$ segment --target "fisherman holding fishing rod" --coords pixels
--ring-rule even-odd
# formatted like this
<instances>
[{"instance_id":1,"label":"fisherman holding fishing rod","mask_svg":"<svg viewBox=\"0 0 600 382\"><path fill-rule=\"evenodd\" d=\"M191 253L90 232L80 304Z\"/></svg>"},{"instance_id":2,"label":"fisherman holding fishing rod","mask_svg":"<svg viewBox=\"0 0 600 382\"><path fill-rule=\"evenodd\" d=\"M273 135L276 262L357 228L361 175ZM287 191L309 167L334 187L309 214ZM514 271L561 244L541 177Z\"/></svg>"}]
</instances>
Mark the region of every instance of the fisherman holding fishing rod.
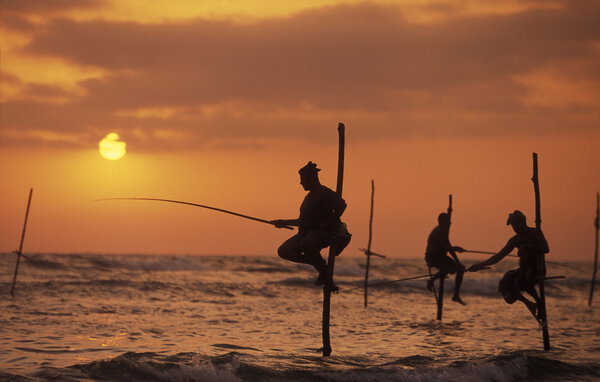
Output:
<instances>
[{"instance_id":1,"label":"fisherman holding fishing rod","mask_svg":"<svg viewBox=\"0 0 600 382\"><path fill-rule=\"evenodd\" d=\"M500 251L481 263L475 264L468 268L467 271L475 272L483 268L497 263L505 257L514 249L518 248L519 266L517 269L508 271L503 277L499 284L499 291L508 304L512 304L517 301L521 301L536 319L540 320L539 314L541 301L535 287L539 280L538 269L538 260L540 251L544 254L549 252L548 244L542 232L537 233L536 228L527 226L525 215L520 210L516 210L509 214L506 224L511 226L516 234L508 240L506 244ZM523 290L532 296L535 302L533 302L521 294ZM542 273L545 275L545 268Z\"/></svg>"},{"instance_id":2,"label":"fisherman holding fishing rod","mask_svg":"<svg viewBox=\"0 0 600 382\"><path fill-rule=\"evenodd\" d=\"M448 274L456 274L454 292L452 301L465 305L467 304L460 298L460 290L465 270L464 266L457 257L456 252L464 252L463 248L456 246L452 246L449 241L450 217L447 212L438 214L438 224L431 232L428 237L425 258L428 266L436 268L439 270L436 274L432 275L427 282L427 288L433 292L434 280L444 277ZM453 257L447 256L448 253Z\"/></svg>"},{"instance_id":3,"label":"fisherman holding fishing rod","mask_svg":"<svg viewBox=\"0 0 600 382\"><path fill-rule=\"evenodd\" d=\"M300 182L305 191L309 191L300 207L299 219L283 219L273 220L269 222L279 228L286 226L298 226L298 233L287 240L278 248L278 255L289 261L300 263L310 264L317 270L318 274L315 284L320 285L330 285L332 290L339 290L332 280L328 280L327 273L327 265L320 253L321 249L334 245L336 252L336 256L340 254L350 241L351 236L340 219L346 208L346 202L336 192L321 184L318 175L319 169L315 163L310 162L299 170Z\"/></svg>"},{"instance_id":4,"label":"fisherman holding fishing rod","mask_svg":"<svg viewBox=\"0 0 600 382\"><path fill-rule=\"evenodd\" d=\"M294 229L290 226L298 226L298 232L279 247L278 252L279 256L290 261L312 265L319 273L316 283L318 285L328 285L332 291L340 290L327 275L327 264L320 254L320 250L329 246L334 246L336 256L340 254L350 241L351 235L340 219L346 208L346 202L336 192L321 184L318 177L319 169L315 163L310 162L299 170L301 186L308 192L301 206L299 218L291 219L267 220L216 207L176 200L155 198L138 197L112 198L99 199L98 201L109 200L130 200L164 202L186 205L208 209L263 223L274 225L278 228Z\"/></svg>"}]
</instances>

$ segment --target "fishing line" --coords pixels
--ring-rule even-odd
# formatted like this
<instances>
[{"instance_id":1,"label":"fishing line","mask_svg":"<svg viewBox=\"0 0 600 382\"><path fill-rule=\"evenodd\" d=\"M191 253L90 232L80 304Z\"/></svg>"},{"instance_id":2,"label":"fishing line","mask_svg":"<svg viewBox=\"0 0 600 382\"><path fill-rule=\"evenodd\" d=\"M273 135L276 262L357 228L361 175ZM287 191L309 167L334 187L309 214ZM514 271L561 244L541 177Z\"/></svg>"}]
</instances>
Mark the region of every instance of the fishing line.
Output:
<instances>
[{"instance_id":1,"label":"fishing line","mask_svg":"<svg viewBox=\"0 0 600 382\"><path fill-rule=\"evenodd\" d=\"M264 223L271 225L276 225L268 220L254 217L231 211L215 207L194 203L182 201L166 199L154 198L105 198L103 199L99 199L94 201L122 200L134 200L151 201L155 201L173 203L193 206L212 210L240 217L247 219L256 221ZM282 228L293 230L293 228L289 226L282 226Z\"/></svg>"}]
</instances>

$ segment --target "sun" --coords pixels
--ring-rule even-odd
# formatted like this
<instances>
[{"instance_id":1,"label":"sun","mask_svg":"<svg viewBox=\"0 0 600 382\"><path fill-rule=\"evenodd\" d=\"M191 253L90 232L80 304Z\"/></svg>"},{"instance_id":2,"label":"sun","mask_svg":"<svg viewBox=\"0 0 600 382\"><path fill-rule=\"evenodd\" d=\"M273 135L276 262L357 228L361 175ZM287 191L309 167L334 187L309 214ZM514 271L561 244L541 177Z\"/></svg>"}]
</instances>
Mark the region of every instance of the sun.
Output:
<instances>
[{"instance_id":1,"label":"sun","mask_svg":"<svg viewBox=\"0 0 600 382\"><path fill-rule=\"evenodd\" d=\"M119 141L120 137L117 133L108 133L99 143L99 151L101 156L106 159L111 160L117 160L122 158L126 153L126 143L122 141Z\"/></svg>"}]
</instances>

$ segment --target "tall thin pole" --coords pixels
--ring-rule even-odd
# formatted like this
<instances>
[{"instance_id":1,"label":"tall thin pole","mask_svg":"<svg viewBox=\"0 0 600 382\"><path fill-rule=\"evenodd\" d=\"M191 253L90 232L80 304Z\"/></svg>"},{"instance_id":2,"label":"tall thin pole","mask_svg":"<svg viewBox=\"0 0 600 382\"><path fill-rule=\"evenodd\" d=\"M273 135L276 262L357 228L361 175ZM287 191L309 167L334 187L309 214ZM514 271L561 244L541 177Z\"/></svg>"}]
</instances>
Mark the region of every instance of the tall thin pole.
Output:
<instances>
[{"instance_id":1,"label":"tall thin pole","mask_svg":"<svg viewBox=\"0 0 600 382\"><path fill-rule=\"evenodd\" d=\"M323 356L330 356L332 351L330 340L330 311L331 285L333 282L333 278L336 253L336 248L332 245L329 250L328 260L327 279L323 291L324 298L323 303L323 320L322 325L323 349ZM338 158L337 181L336 192L341 198L342 194L343 184L344 162L345 142L345 127L343 123L338 123L338 130L339 145Z\"/></svg>"},{"instance_id":2,"label":"tall thin pole","mask_svg":"<svg viewBox=\"0 0 600 382\"><path fill-rule=\"evenodd\" d=\"M441 321L443 317L443 309L445 280L446 276L444 275L440 277L439 282L439 287L437 305L437 317L436 317L438 321Z\"/></svg>"},{"instance_id":3,"label":"tall thin pole","mask_svg":"<svg viewBox=\"0 0 600 382\"><path fill-rule=\"evenodd\" d=\"M544 349L549 351L550 347L550 342L547 318L544 281L545 273L545 255L542 251L538 251L538 282L540 298L540 303L539 312L542 329ZM541 245L542 236L541 225L542 221L541 216L541 211L540 190L538 172L538 160L537 153L533 153L533 172L532 181L534 186L535 200L535 221L537 244Z\"/></svg>"},{"instance_id":4,"label":"tall thin pole","mask_svg":"<svg viewBox=\"0 0 600 382\"><path fill-rule=\"evenodd\" d=\"M445 281L446 275L443 275L439 281L439 292L437 298L437 320L442 320L443 314L443 309ZM452 206L452 194L449 194L449 204L447 209L448 219L451 223L452 211L453 211ZM449 240L449 230L447 239Z\"/></svg>"},{"instance_id":5,"label":"tall thin pole","mask_svg":"<svg viewBox=\"0 0 600 382\"><path fill-rule=\"evenodd\" d=\"M599 235L600 225L600 193L597 193L597 199L596 197L597 204L595 222L594 220L595 232L595 242L594 263L593 274L592 278L590 291L588 303L588 306L591 306L593 297L594 288L596 281L597 268L598 260Z\"/></svg>"},{"instance_id":6,"label":"tall thin pole","mask_svg":"<svg viewBox=\"0 0 600 382\"><path fill-rule=\"evenodd\" d=\"M368 307L368 288L369 272L371 255L372 233L373 216L374 206L374 193L375 191L374 180L371 180L371 197L370 206L369 229L369 233L367 250L366 255L367 256L366 263L365 273L364 288L364 307Z\"/></svg>"},{"instance_id":7,"label":"tall thin pole","mask_svg":"<svg viewBox=\"0 0 600 382\"><path fill-rule=\"evenodd\" d=\"M31 202L33 189L30 189L24 223L21 238L18 252L17 253L17 258L14 275L11 290L11 294L14 298L14 293L16 282L18 271L19 269L20 259L22 255L22 251L25 237L26 230L28 218Z\"/></svg>"}]
</instances>

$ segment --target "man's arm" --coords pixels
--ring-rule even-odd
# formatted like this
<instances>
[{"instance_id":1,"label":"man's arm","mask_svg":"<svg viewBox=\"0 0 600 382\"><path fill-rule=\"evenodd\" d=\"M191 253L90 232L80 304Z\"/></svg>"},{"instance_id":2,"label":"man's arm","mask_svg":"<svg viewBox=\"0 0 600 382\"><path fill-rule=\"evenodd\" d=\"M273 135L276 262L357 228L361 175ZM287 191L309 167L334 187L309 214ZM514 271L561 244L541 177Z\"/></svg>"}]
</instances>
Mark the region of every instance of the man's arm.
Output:
<instances>
[{"instance_id":1,"label":"man's arm","mask_svg":"<svg viewBox=\"0 0 600 382\"><path fill-rule=\"evenodd\" d=\"M271 220L268 222L274 225L278 228L282 228L285 226L298 226L299 224L299 219L278 219L274 220Z\"/></svg>"},{"instance_id":2,"label":"man's arm","mask_svg":"<svg viewBox=\"0 0 600 382\"><path fill-rule=\"evenodd\" d=\"M504 247L496 254L492 256L486 260L480 263L472 265L467 271L475 272L485 267L490 266L499 262L511 252L515 248L515 244L511 238Z\"/></svg>"},{"instance_id":3,"label":"man's arm","mask_svg":"<svg viewBox=\"0 0 600 382\"><path fill-rule=\"evenodd\" d=\"M457 255L456 254L457 250L459 252L461 251L458 249L463 249L459 247L455 247L451 246L450 242L448 242L448 251L453 259L458 262L460 263L460 261Z\"/></svg>"},{"instance_id":4,"label":"man's arm","mask_svg":"<svg viewBox=\"0 0 600 382\"><path fill-rule=\"evenodd\" d=\"M451 256L456 262L464 271L464 266L460 261L457 255L456 256L456 252L464 252L464 248L456 246L452 246L449 240L447 240L447 251L449 252Z\"/></svg>"}]
</instances>

